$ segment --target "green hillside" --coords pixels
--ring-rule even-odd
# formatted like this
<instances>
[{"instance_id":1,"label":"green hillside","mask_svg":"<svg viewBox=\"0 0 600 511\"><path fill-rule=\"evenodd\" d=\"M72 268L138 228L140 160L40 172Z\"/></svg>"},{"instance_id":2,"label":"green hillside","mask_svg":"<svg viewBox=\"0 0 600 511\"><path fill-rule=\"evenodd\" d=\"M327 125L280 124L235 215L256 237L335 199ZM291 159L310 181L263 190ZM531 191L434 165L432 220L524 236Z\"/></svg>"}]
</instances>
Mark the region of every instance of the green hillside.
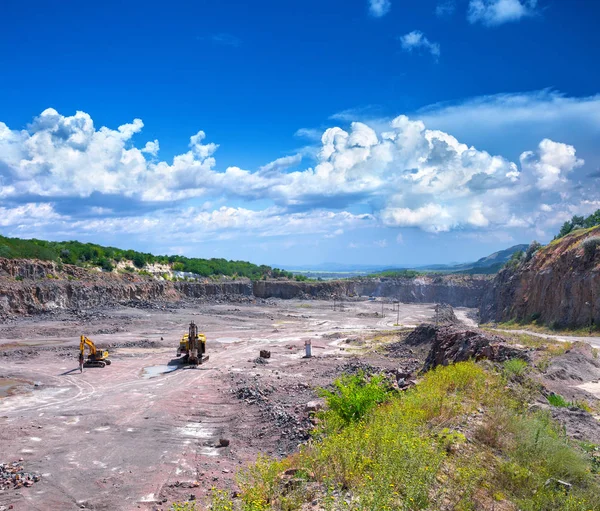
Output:
<instances>
[{"instance_id":1,"label":"green hillside","mask_svg":"<svg viewBox=\"0 0 600 511\"><path fill-rule=\"evenodd\" d=\"M474 262L457 264L443 264L423 266L409 269L404 268L396 269L388 269L374 274L375 276L388 277L404 277L413 278L422 275L435 273L446 274L496 274L509 261L515 253L523 253L528 247L528 245L515 245L515 246L493 253Z\"/></svg>"},{"instance_id":2,"label":"green hillside","mask_svg":"<svg viewBox=\"0 0 600 511\"><path fill-rule=\"evenodd\" d=\"M257 265L243 261L232 261L220 258L207 259L183 257L178 255L164 256L156 256L152 254L74 241L56 242L33 239L27 240L0 236L0 257L9 258L20 258L48 260L87 267L100 267L107 271L112 271L117 263L121 261L131 261L136 268L141 269L148 264L169 264L174 271L190 272L203 276L238 276L259 279L264 276L277 277L285 276L292 278L291 274L282 270L264 265Z\"/></svg>"}]
</instances>

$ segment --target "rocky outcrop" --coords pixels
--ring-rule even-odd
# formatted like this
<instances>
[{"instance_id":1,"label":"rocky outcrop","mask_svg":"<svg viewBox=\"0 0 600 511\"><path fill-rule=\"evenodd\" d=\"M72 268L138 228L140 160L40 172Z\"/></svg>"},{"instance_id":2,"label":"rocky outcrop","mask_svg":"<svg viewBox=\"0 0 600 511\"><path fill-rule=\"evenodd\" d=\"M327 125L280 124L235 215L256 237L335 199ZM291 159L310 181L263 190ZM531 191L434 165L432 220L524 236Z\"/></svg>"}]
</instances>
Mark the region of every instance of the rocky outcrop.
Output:
<instances>
[{"instance_id":1,"label":"rocky outcrop","mask_svg":"<svg viewBox=\"0 0 600 511\"><path fill-rule=\"evenodd\" d=\"M481 322L497 322L513 320L528 322L536 320L541 323L556 327L582 327L600 323L600 249L586 252L583 245L586 239L600 236L600 227L577 231L549 244L537 251L530 261L524 261L515 267L502 270L497 274L492 285L484 295L480 309Z\"/></svg>"},{"instance_id":2,"label":"rocky outcrop","mask_svg":"<svg viewBox=\"0 0 600 511\"><path fill-rule=\"evenodd\" d=\"M529 358L525 351L508 345L503 338L475 329L461 329L453 327L439 327L433 329L434 335L431 349L425 362L423 370L427 371L441 365L448 365L453 363L471 360L487 359L498 362L502 362L514 358L520 358L525 360Z\"/></svg>"}]
</instances>

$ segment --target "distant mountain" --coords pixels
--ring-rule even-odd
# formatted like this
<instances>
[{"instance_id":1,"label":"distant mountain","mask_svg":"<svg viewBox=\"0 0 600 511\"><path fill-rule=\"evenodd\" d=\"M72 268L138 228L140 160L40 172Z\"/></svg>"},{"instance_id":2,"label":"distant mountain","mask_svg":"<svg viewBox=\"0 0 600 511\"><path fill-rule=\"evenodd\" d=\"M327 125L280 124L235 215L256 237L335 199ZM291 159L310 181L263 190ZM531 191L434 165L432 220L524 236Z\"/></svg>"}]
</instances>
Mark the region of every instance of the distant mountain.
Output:
<instances>
[{"instance_id":1,"label":"distant mountain","mask_svg":"<svg viewBox=\"0 0 600 511\"><path fill-rule=\"evenodd\" d=\"M299 267L292 267L289 271L295 274L302 274L310 277L335 278L340 278L382 273L380 272L404 272L409 271L451 273L484 274L492 274L498 272L507 261L511 258L512 254L520 250L526 250L529 245L516 245L507 249L493 253L474 262L464 263L436 264L417 267L392 267L388 265L364 265L333 263L324 263Z\"/></svg>"},{"instance_id":2,"label":"distant mountain","mask_svg":"<svg viewBox=\"0 0 600 511\"><path fill-rule=\"evenodd\" d=\"M415 268L416 270L425 271L423 270L438 271L452 273L479 273L490 274L498 272L511 257L515 252L524 251L529 247L525 244L519 244L503 250L496 252L471 263L467 263L448 265L434 265Z\"/></svg>"}]
</instances>

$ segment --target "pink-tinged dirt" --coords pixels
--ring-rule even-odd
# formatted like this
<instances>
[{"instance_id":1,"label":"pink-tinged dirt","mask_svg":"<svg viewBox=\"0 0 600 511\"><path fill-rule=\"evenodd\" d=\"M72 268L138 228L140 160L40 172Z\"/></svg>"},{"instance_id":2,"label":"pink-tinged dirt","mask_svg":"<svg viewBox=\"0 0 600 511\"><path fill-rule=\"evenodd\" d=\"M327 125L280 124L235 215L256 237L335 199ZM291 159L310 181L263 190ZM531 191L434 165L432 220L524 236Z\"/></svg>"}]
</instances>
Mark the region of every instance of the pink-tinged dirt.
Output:
<instances>
[{"instance_id":1,"label":"pink-tinged dirt","mask_svg":"<svg viewBox=\"0 0 600 511\"><path fill-rule=\"evenodd\" d=\"M21 460L24 470L43 475L33 486L0 490L0 506L12 505L14 510L65 511L79 509L102 510L169 509L172 502L195 498L202 502L214 487L235 490L235 473L263 453L277 457L294 451L305 438L310 425L306 404L316 398L315 388L327 385L347 367L372 366L389 369L398 368L399 361L370 353L345 342L348 338L366 338L380 331L401 330L401 326L412 326L433 317L433 305L401 304L399 316L391 306L377 301L346 302L344 311L333 311L331 302L317 301L275 300L253 304L190 304L184 308L125 308L83 311L16 319L0 327L0 464ZM182 366L176 356L177 343L192 319L207 336L208 362L195 368ZM88 335L100 348L109 350L112 364L104 368L85 368L81 375L77 365L79 335ZM312 340L313 359L303 359L305 340ZM257 358L261 349L272 351L266 363ZM227 447L218 447L220 438L231 441ZM468 311L459 309L456 313L466 319Z\"/></svg>"}]
</instances>

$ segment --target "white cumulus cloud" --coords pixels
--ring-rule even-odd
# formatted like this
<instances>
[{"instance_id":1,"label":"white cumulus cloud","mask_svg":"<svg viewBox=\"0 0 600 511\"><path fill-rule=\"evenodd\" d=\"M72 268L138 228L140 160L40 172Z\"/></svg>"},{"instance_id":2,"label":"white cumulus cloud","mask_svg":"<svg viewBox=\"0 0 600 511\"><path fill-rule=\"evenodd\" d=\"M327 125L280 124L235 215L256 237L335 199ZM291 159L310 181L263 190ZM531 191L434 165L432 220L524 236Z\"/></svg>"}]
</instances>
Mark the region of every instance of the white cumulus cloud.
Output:
<instances>
[{"instance_id":1,"label":"white cumulus cloud","mask_svg":"<svg viewBox=\"0 0 600 511\"><path fill-rule=\"evenodd\" d=\"M424 50L439 58L441 52L439 43L432 42L420 31L416 30L402 36L399 38L403 49L410 52L418 50Z\"/></svg>"},{"instance_id":2,"label":"white cumulus cloud","mask_svg":"<svg viewBox=\"0 0 600 511\"><path fill-rule=\"evenodd\" d=\"M391 7L391 0L369 0L369 11L372 16L377 17L381 17L385 15L390 11Z\"/></svg>"},{"instance_id":3,"label":"white cumulus cloud","mask_svg":"<svg viewBox=\"0 0 600 511\"><path fill-rule=\"evenodd\" d=\"M537 152L528 151L523 153L520 158L521 164L524 169L529 170L537 177L537 186L543 190L548 190L557 189L567 181L567 175L576 168L581 166L585 163L584 160L577 158L575 149L573 146L562 143L558 143L548 139L544 139L540 144Z\"/></svg>"},{"instance_id":4,"label":"white cumulus cloud","mask_svg":"<svg viewBox=\"0 0 600 511\"><path fill-rule=\"evenodd\" d=\"M144 126L140 119L113 129L105 127L96 128L90 116L82 111L66 117L48 108L24 130L14 130L0 122L0 197L4 226L18 230L20 216L31 218L34 225L50 222L69 233L69 227L80 232L94 231L164 235L180 232L182 239L194 232L213 237L254 233L259 236L286 235L296 232L336 235L365 226L412 227L435 233L459 229L481 229L515 227L526 217L527 225L557 214L538 205L567 202L571 173L583 164L574 146L544 138L534 151L524 151L518 163L464 143L444 130L428 129L426 122L401 115L385 123L352 122L346 127L335 126L324 131L318 144L313 149L313 166L301 167L304 158L300 153L282 157L253 171L234 166L219 170L215 156L219 145L209 141L202 130L190 137L189 150L166 161L156 159L160 143L156 140L136 149L133 138ZM199 209L193 201L199 199L207 205ZM370 211L366 216L349 211ZM236 200L237 207L230 206L228 200Z\"/></svg>"},{"instance_id":5,"label":"white cumulus cloud","mask_svg":"<svg viewBox=\"0 0 600 511\"><path fill-rule=\"evenodd\" d=\"M524 17L531 16L536 12L537 0L470 0L468 11L468 19L470 23L481 23L487 26L495 26L510 22L517 21Z\"/></svg>"}]
</instances>

